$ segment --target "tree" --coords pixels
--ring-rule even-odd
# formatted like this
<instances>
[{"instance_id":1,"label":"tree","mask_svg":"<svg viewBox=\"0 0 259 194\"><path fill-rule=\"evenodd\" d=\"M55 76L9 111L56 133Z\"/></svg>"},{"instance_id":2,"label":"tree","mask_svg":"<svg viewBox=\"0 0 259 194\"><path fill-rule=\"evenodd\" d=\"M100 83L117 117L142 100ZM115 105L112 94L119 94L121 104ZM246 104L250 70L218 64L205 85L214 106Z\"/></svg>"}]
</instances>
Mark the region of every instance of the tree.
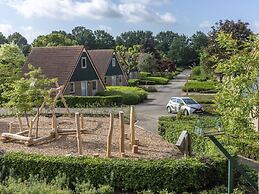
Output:
<instances>
[{"instance_id":1,"label":"tree","mask_svg":"<svg viewBox=\"0 0 259 194\"><path fill-rule=\"evenodd\" d=\"M182 36L176 36L173 40L168 53L168 58L176 64L176 65L181 66L186 66L190 65L194 62L197 57L195 51L191 48L190 43L190 39L184 35L180 35Z\"/></svg>"},{"instance_id":2,"label":"tree","mask_svg":"<svg viewBox=\"0 0 259 194\"><path fill-rule=\"evenodd\" d=\"M22 51L24 55L28 55L28 52L29 54L31 48L27 41L27 39L20 34L21 33L16 32L12 34L7 37L8 43L10 44L14 43L12 44L17 44Z\"/></svg>"},{"instance_id":3,"label":"tree","mask_svg":"<svg viewBox=\"0 0 259 194\"><path fill-rule=\"evenodd\" d=\"M149 38L153 38L153 33L150 31L144 31L140 30L142 31L130 31L122 33L121 34L121 35L116 37L116 45L118 46L122 45L128 48L131 47L133 47L135 45L142 45L142 44L144 40Z\"/></svg>"},{"instance_id":4,"label":"tree","mask_svg":"<svg viewBox=\"0 0 259 194\"><path fill-rule=\"evenodd\" d=\"M28 116L27 113L31 111L35 106L37 109L37 113L39 113L39 108L43 102L45 100L49 100L49 91L51 84L52 84L57 80L55 79L49 79L45 77L42 73L40 68L36 68L31 65L29 65L29 72L24 75L26 76L14 81L10 86L10 90L4 90L3 95L6 100L7 98L7 103L4 105L7 107L13 109L17 112L18 115L25 115L27 119L27 125L29 126ZM37 122L37 130L38 128L38 120Z\"/></svg>"},{"instance_id":5,"label":"tree","mask_svg":"<svg viewBox=\"0 0 259 194\"><path fill-rule=\"evenodd\" d=\"M75 45L78 43L74 40L69 38L68 36L61 33L54 32L47 35L42 35L37 37L32 43L33 47L41 47L58 46L70 46Z\"/></svg>"},{"instance_id":6,"label":"tree","mask_svg":"<svg viewBox=\"0 0 259 194\"><path fill-rule=\"evenodd\" d=\"M86 28L82 26L78 26L76 27L72 30L72 34L75 38L75 39L79 45L83 45L88 49L92 49L96 48L96 42L94 34L91 29L86 29Z\"/></svg>"},{"instance_id":7,"label":"tree","mask_svg":"<svg viewBox=\"0 0 259 194\"><path fill-rule=\"evenodd\" d=\"M3 44L7 43L7 39L6 38L2 33L1 31L0 33L0 45Z\"/></svg>"},{"instance_id":8,"label":"tree","mask_svg":"<svg viewBox=\"0 0 259 194\"><path fill-rule=\"evenodd\" d=\"M152 72L156 71L155 66L155 59L153 55L148 53L140 53L138 57L138 67L139 71L154 73Z\"/></svg>"},{"instance_id":9,"label":"tree","mask_svg":"<svg viewBox=\"0 0 259 194\"><path fill-rule=\"evenodd\" d=\"M20 77L21 68L25 61L25 58L22 52L18 46L13 44L4 44L0 46L0 93L1 93L5 90L10 90L10 86L13 81L18 80ZM5 99L1 99L0 101L2 101Z\"/></svg>"},{"instance_id":10,"label":"tree","mask_svg":"<svg viewBox=\"0 0 259 194\"><path fill-rule=\"evenodd\" d=\"M258 118L259 114L259 79L258 75L259 65L259 36L247 37L246 41L241 43L239 39L238 41L232 34L228 34L221 32L217 34L217 44L219 48L224 50L229 57L228 59L217 58L217 70L221 72L224 76L224 80L216 97L217 110L221 115L224 125L227 130L231 130L231 133L237 130L242 130L251 128L251 122L250 115ZM241 45L242 49L239 49Z\"/></svg>"},{"instance_id":11,"label":"tree","mask_svg":"<svg viewBox=\"0 0 259 194\"><path fill-rule=\"evenodd\" d=\"M167 55L170 49L170 47L172 44L174 38L180 35L178 35L178 34L171 31L164 31L166 32L161 32L157 34L155 38L157 42L156 46L157 50L158 50L163 54Z\"/></svg>"},{"instance_id":12,"label":"tree","mask_svg":"<svg viewBox=\"0 0 259 194\"><path fill-rule=\"evenodd\" d=\"M112 35L111 35L105 31L103 30L98 30L94 31L94 32L96 43L95 48L98 49L110 49L115 48L115 41Z\"/></svg>"},{"instance_id":13,"label":"tree","mask_svg":"<svg viewBox=\"0 0 259 194\"><path fill-rule=\"evenodd\" d=\"M231 34L231 37L237 41L238 47L240 49L242 49L242 46L244 42L246 42L253 33L248 27L249 24L243 22L239 20L237 22L228 20L224 21L224 22L221 20L213 26L211 31L208 34L208 46L204 51L204 52L201 57L201 60L203 64L207 67L207 69L215 73L216 73L222 77L221 72L215 72L216 67L216 63L215 58L222 59L228 59L230 56L228 52L226 52L225 48L219 46L217 39L218 33L221 32Z\"/></svg>"},{"instance_id":14,"label":"tree","mask_svg":"<svg viewBox=\"0 0 259 194\"><path fill-rule=\"evenodd\" d=\"M120 63L123 64L125 71L126 69L127 76L133 70L137 69L138 61L138 57L140 53L141 46L139 45L134 45L133 47L127 48L126 47L121 45L116 47L116 51L119 55Z\"/></svg>"}]
</instances>

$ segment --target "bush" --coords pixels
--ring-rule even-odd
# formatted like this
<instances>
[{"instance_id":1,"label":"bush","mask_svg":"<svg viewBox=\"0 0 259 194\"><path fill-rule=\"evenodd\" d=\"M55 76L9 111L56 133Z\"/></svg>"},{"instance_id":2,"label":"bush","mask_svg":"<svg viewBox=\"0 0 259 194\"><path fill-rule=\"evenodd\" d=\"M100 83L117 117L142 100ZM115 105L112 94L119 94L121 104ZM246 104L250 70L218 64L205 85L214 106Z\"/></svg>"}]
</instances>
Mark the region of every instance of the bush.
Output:
<instances>
[{"instance_id":1,"label":"bush","mask_svg":"<svg viewBox=\"0 0 259 194\"><path fill-rule=\"evenodd\" d=\"M154 85L157 83L155 81L151 81L146 79L141 79L140 81L139 79L139 84L142 85Z\"/></svg>"},{"instance_id":2,"label":"bush","mask_svg":"<svg viewBox=\"0 0 259 194\"><path fill-rule=\"evenodd\" d=\"M144 80L150 81L155 83L157 85L164 85L168 84L169 80L168 78L160 77L146 77Z\"/></svg>"},{"instance_id":3,"label":"bush","mask_svg":"<svg viewBox=\"0 0 259 194\"><path fill-rule=\"evenodd\" d=\"M148 92L157 92L157 89L153 86L139 86L139 87Z\"/></svg>"},{"instance_id":4,"label":"bush","mask_svg":"<svg viewBox=\"0 0 259 194\"><path fill-rule=\"evenodd\" d=\"M9 153L0 157L0 164L2 167L2 177L8 177L11 169L14 176L23 180L28 179L30 175L37 175L49 182L60 174L65 176L68 180L67 185L72 185L77 182L82 184L86 179L95 187L107 184L119 190L134 191L150 190L155 191L166 189L169 191L173 190L177 192L188 191L194 191L204 189L208 187L220 184L225 181L227 170L227 165L226 161L219 158L211 160L205 160L196 158L192 158L175 160L168 159L160 160L139 160L117 159L78 157L45 156L33 154L15 153Z\"/></svg>"},{"instance_id":5,"label":"bush","mask_svg":"<svg viewBox=\"0 0 259 194\"><path fill-rule=\"evenodd\" d=\"M188 95L188 97L192 98L198 102L198 103L203 104L214 104L215 96L214 94L206 94L208 95L204 94L200 94L202 95Z\"/></svg>"},{"instance_id":6,"label":"bush","mask_svg":"<svg viewBox=\"0 0 259 194\"><path fill-rule=\"evenodd\" d=\"M138 86L140 81L140 79L129 79L128 81L128 85L131 86Z\"/></svg>"},{"instance_id":7,"label":"bush","mask_svg":"<svg viewBox=\"0 0 259 194\"><path fill-rule=\"evenodd\" d=\"M146 72L141 72L139 73L140 77L141 78L145 78L152 75L150 74L152 73Z\"/></svg>"},{"instance_id":8,"label":"bush","mask_svg":"<svg viewBox=\"0 0 259 194\"><path fill-rule=\"evenodd\" d=\"M204 82L193 80L188 81L185 85L184 84L183 91L186 92L188 87L188 92L197 92L212 93L216 93L217 91L217 87L218 83L213 81L208 81Z\"/></svg>"},{"instance_id":9,"label":"bush","mask_svg":"<svg viewBox=\"0 0 259 194\"><path fill-rule=\"evenodd\" d=\"M202 81L206 81L212 78L206 73L205 72L202 66L196 66L192 68L191 76L190 76L192 80Z\"/></svg>"},{"instance_id":10,"label":"bush","mask_svg":"<svg viewBox=\"0 0 259 194\"><path fill-rule=\"evenodd\" d=\"M118 86L108 86L106 91L97 93L102 96L114 96L114 95L123 97L122 98L122 104L131 105L137 104L143 102L146 98L147 100L147 92L140 88L136 87Z\"/></svg>"},{"instance_id":11,"label":"bush","mask_svg":"<svg viewBox=\"0 0 259 194\"><path fill-rule=\"evenodd\" d=\"M65 99L68 106L68 107L73 108L78 108L95 107L106 107L110 106L121 105L122 103L122 96L118 95L113 95L109 96L64 96ZM57 104L58 105L56 106L63 107L63 104L60 99Z\"/></svg>"}]
</instances>

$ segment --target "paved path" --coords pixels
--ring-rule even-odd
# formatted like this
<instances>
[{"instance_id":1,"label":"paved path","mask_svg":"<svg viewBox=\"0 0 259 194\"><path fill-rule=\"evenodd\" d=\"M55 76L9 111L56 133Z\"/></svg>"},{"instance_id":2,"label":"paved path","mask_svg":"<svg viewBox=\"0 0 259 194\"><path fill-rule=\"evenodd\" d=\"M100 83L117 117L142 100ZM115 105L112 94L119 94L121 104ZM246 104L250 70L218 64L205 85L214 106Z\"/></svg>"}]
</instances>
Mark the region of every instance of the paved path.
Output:
<instances>
[{"instance_id":1,"label":"paved path","mask_svg":"<svg viewBox=\"0 0 259 194\"><path fill-rule=\"evenodd\" d=\"M136 107L137 119L139 120L137 124L138 125L144 128L153 132L157 132L157 125L158 119L160 116L167 115L173 115L168 113L167 114L166 108L167 107L165 107L169 100L171 96L181 96L182 92L182 90L181 89L187 80L187 79L190 74L190 70L185 70L177 76L174 79L170 81L168 85L159 86L157 87L158 91L158 92L154 93L150 93L147 101L141 104L134 106Z\"/></svg>"}]
</instances>

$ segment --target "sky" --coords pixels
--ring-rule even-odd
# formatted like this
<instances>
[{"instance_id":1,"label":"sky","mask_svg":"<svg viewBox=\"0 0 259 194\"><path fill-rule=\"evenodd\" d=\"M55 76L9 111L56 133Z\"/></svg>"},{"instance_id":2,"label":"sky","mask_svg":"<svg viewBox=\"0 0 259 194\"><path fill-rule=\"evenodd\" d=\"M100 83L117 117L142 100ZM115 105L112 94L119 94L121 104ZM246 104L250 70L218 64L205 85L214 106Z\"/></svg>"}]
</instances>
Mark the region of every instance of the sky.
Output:
<instances>
[{"instance_id":1,"label":"sky","mask_svg":"<svg viewBox=\"0 0 259 194\"><path fill-rule=\"evenodd\" d=\"M221 19L224 20L228 19L237 21L239 19L250 24L250 28L255 32L259 33L259 0L167 0L0 0L0 31L6 36L14 32L19 32L28 39L29 43L39 35L47 34L54 30L63 30L70 32L75 26L83 26L92 30L104 30L116 37L123 32L133 30L151 30L155 35L161 31L165 31L169 30L180 34L184 34L190 36L197 31L202 31L207 33L215 23Z\"/></svg>"}]
</instances>

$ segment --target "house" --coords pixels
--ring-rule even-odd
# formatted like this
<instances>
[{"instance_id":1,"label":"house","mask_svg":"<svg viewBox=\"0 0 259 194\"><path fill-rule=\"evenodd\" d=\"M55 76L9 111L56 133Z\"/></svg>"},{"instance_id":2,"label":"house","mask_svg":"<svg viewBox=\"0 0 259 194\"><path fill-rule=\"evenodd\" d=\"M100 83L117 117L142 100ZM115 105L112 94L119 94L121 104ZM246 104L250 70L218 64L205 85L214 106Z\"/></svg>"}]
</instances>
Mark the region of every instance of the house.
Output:
<instances>
[{"instance_id":1,"label":"house","mask_svg":"<svg viewBox=\"0 0 259 194\"><path fill-rule=\"evenodd\" d=\"M35 67L40 67L43 73L49 78L58 78L58 85L65 85L63 93L66 95L89 96L94 96L98 91L102 91L106 88L92 61L87 51L84 46L64 46L62 47L51 47L37 48L33 48L23 68L23 72L28 72L28 64L31 64Z\"/></svg>"},{"instance_id":2,"label":"house","mask_svg":"<svg viewBox=\"0 0 259 194\"><path fill-rule=\"evenodd\" d=\"M88 51L91 58L95 66L103 81L105 85L110 86L124 86L128 85L127 78L125 77L127 77L119 61L115 51L112 49L105 49L101 50L90 50Z\"/></svg>"}]
</instances>

